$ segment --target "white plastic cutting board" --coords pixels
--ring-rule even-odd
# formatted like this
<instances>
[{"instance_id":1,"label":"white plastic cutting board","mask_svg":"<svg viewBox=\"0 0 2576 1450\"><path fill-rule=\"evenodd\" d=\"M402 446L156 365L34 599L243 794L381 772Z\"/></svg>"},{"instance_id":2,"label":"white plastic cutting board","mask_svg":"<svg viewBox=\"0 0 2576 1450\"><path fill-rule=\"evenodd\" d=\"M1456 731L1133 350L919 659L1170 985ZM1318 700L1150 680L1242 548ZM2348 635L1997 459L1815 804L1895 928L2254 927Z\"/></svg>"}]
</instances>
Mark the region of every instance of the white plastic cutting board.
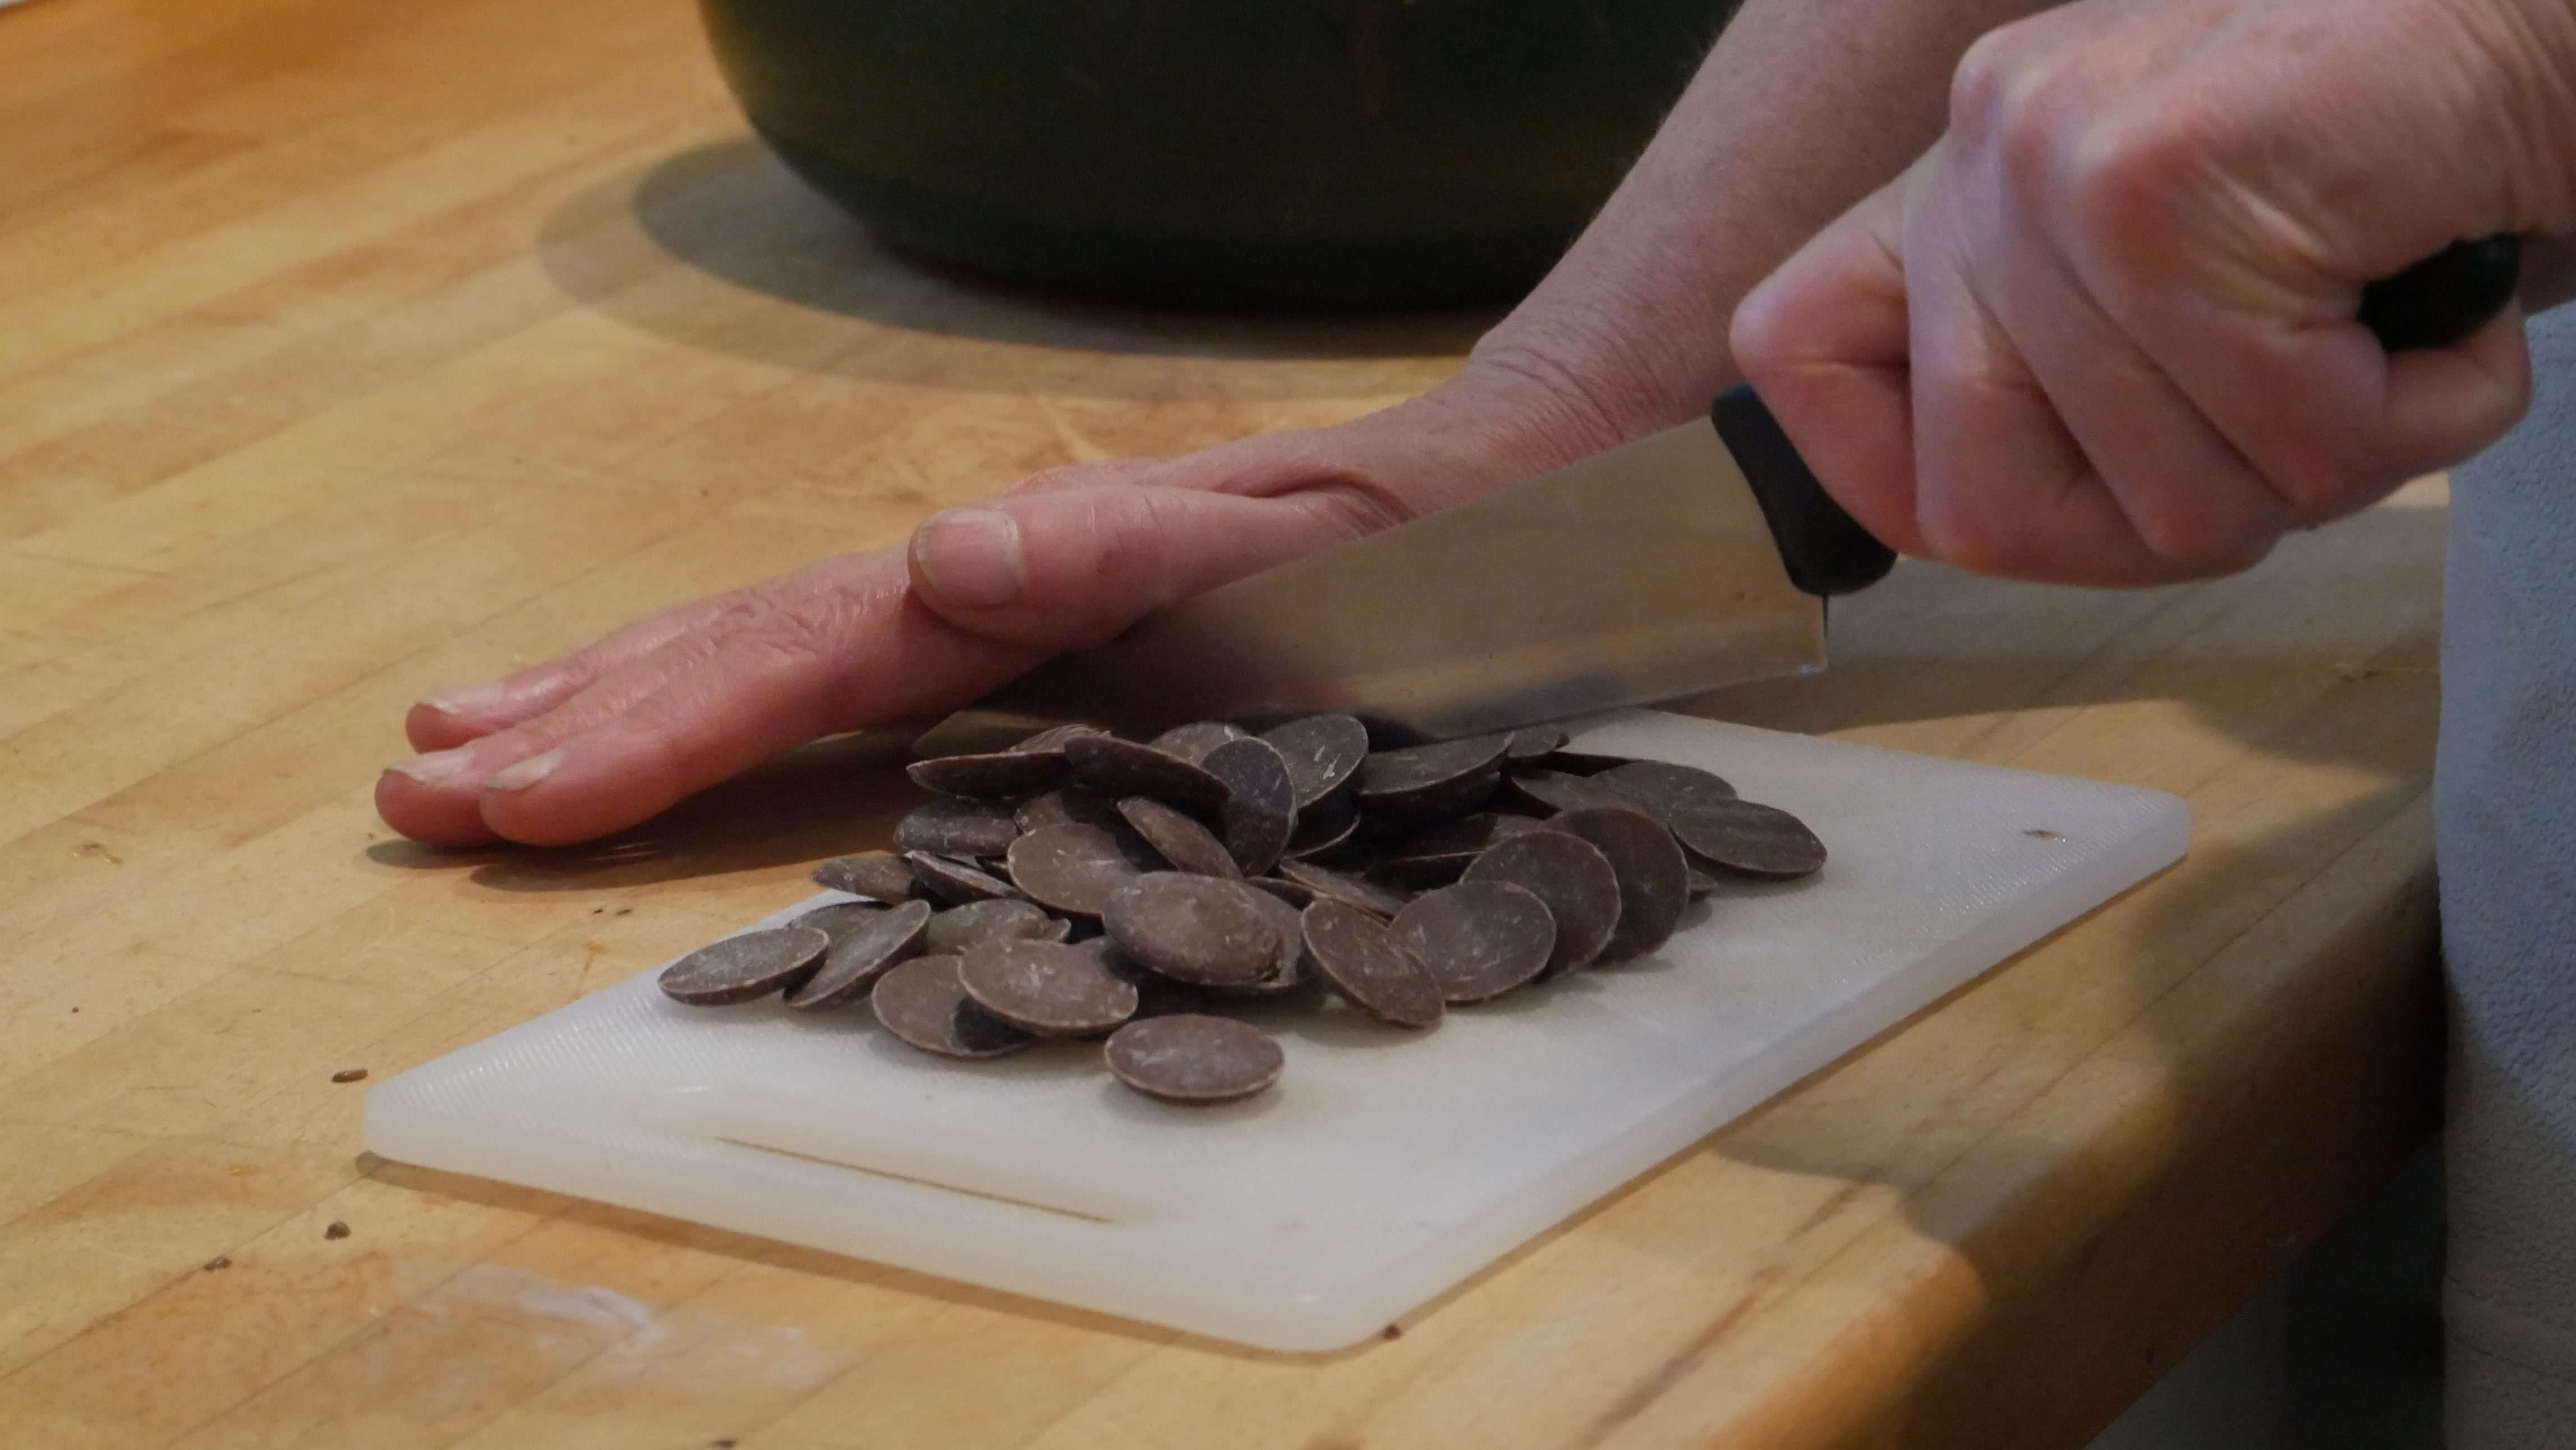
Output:
<instances>
[{"instance_id":1,"label":"white plastic cutting board","mask_svg":"<svg viewBox=\"0 0 2576 1450\"><path fill-rule=\"evenodd\" d=\"M1702 765L1810 822L1833 856L1808 882L1722 888L1656 958L1523 991L1413 1035L1370 1023L1342 1006L1268 1004L1247 1014L1282 1037L1288 1058L1280 1085L1252 1101L1207 1110L1158 1105L1107 1078L1095 1043L1052 1043L999 1062L948 1063L893 1043L863 1010L807 1018L770 1003L697 1010L665 1000L650 972L377 1085L366 1099L366 1146L384 1157L608 1201L1277 1350L1320 1351L1361 1340L1597 1198L2044 935L2181 857L2188 811L2174 796L1658 714L1631 712L1582 731L1580 748Z\"/></svg>"}]
</instances>

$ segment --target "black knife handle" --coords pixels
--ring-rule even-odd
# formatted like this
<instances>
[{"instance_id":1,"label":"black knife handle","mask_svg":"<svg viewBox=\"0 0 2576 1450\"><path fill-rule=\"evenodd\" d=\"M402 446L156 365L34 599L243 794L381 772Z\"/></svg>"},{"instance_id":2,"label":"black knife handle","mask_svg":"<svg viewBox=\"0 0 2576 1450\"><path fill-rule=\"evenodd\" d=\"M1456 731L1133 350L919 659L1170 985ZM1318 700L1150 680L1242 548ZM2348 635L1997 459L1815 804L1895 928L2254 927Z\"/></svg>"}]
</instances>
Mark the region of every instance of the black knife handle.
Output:
<instances>
[{"instance_id":1,"label":"black knife handle","mask_svg":"<svg viewBox=\"0 0 2576 1450\"><path fill-rule=\"evenodd\" d=\"M1769 409L1748 385L1739 384L1720 394L1711 405L1711 421L1747 479L1761 507L1794 586L1819 598L1851 593L1879 581L1893 568L1895 554L1850 516L1821 486ZM2389 352L2449 347L2484 326L2510 302L2519 283L2520 239L2511 233L2455 243L2392 276L2365 286L2358 317Z\"/></svg>"},{"instance_id":2,"label":"black knife handle","mask_svg":"<svg viewBox=\"0 0 2576 1450\"><path fill-rule=\"evenodd\" d=\"M1791 582L1802 591L1822 598L1851 593L1878 581L1892 569L1896 555L1850 516L1822 487L1768 408L1748 384L1739 384L1719 394L1711 406L1711 422L1749 483L1774 537Z\"/></svg>"},{"instance_id":3,"label":"black knife handle","mask_svg":"<svg viewBox=\"0 0 2576 1450\"><path fill-rule=\"evenodd\" d=\"M2458 343L2494 318L2512 298L2519 284L2520 237L2509 233L2455 243L2388 278L2365 285L2358 316L2388 352L2437 348Z\"/></svg>"}]
</instances>

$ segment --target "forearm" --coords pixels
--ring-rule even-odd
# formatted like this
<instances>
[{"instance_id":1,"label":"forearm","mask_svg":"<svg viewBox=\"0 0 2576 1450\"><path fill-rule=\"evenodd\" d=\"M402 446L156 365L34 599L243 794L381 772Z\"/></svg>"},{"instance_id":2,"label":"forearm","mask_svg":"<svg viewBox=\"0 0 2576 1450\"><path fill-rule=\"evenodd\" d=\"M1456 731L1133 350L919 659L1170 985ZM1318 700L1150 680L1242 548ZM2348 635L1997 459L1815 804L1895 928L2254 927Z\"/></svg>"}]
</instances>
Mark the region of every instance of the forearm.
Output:
<instances>
[{"instance_id":1,"label":"forearm","mask_svg":"<svg viewBox=\"0 0 2576 1450\"><path fill-rule=\"evenodd\" d=\"M1634 436L1681 420L1740 377L1726 348L1727 328L1739 299L1811 235L1913 162L1944 130L1950 79L1962 52L1989 29L2047 7L2046 0L1748 0L1632 172L1552 274L1476 348L1479 364L1532 372L1601 416L1587 421L1610 437Z\"/></svg>"}]
</instances>

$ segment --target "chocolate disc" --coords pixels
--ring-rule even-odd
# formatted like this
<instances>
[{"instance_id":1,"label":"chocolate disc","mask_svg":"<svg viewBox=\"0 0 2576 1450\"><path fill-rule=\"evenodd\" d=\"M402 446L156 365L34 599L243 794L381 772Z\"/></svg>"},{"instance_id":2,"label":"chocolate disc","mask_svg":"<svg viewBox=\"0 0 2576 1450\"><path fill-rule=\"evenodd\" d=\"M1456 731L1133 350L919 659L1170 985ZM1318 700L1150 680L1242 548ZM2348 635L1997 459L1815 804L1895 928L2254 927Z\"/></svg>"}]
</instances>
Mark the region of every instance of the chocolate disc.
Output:
<instances>
[{"instance_id":1,"label":"chocolate disc","mask_svg":"<svg viewBox=\"0 0 2576 1450\"><path fill-rule=\"evenodd\" d=\"M1274 1084L1284 1067L1284 1053L1276 1042L1244 1023L1207 1015L1179 1014L1129 1022L1110 1037L1103 1051L1108 1068L1122 1083L1149 1096L1175 1104L1204 1105L1246 1098Z\"/></svg>"},{"instance_id":2,"label":"chocolate disc","mask_svg":"<svg viewBox=\"0 0 2576 1450\"><path fill-rule=\"evenodd\" d=\"M960 959L954 956L917 957L896 967L879 980L870 998L876 1017L891 1035L915 1048L941 1056L968 1059L996 1057L1031 1045L1035 1037L992 1016L967 996L960 975Z\"/></svg>"},{"instance_id":3,"label":"chocolate disc","mask_svg":"<svg viewBox=\"0 0 2576 1450\"><path fill-rule=\"evenodd\" d=\"M1216 721L1203 721L1179 725L1148 741L1149 747L1199 765L1210 752L1231 741L1246 738L1247 732L1232 724Z\"/></svg>"},{"instance_id":4,"label":"chocolate disc","mask_svg":"<svg viewBox=\"0 0 2576 1450\"><path fill-rule=\"evenodd\" d=\"M1548 770L1516 772L1507 779L1510 797L1545 814L1566 810L1600 806L1634 805L1627 798L1594 783L1589 778Z\"/></svg>"},{"instance_id":5,"label":"chocolate disc","mask_svg":"<svg viewBox=\"0 0 2576 1450\"><path fill-rule=\"evenodd\" d=\"M928 895L951 904L963 904L972 901L1015 898L1023 895L1013 885L966 861L943 855L917 850L907 852L904 859L911 865L919 882Z\"/></svg>"},{"instance_id":6,"label":"chocolate disc","mask_svg":"<svg viewBox=\"0 0 2576 1450\"><path fill-rule=\"evenodd\" d=\"M1085 1036L1108 1032L1134 1015L1140 1002L1137 989L1110 971L1097 954L1077 946L1026 940L985 940L966 951L961 958L959 980L969 998L999 1019L1025 1031L1044 1036Z\"/></svg>"},{"instance_id":7,"label":"chocolate disc","mask_svg":"<svg viewBox=\"0 0 2576 1450\"><path fill-rule=\"evenodd\" d=\"M1203 985L1254 985L1273 975L1280 946L1278 930L1259 892L1241 882L1172 872L1141 875L1110 898L1101 915L1103 926L1119 948L1144 966L1176 979Z\"/></svg>"},{"instance_id":8,"label":"chocolate disc","mask_svg":"<svg viewBox=\"0 0 2576 1450\"><path fill-rule=\"evenodd\" d=\"M813 1011L830 1010L857 999L890 969L920 952L933 911L928 902L912 901L882 912L864 927L832 943L818 971L787 995L786 1005L797 1010Z\"/></svg>"},{"instance_id":9,"label":"chocolate disc","mask_svg":"<svg viewBox=\"0 0 2576 1450\"><path fill-rule=\"evenodd\" d=\"M1722 884L1721 878L1713 872L1704 868L1695 861L1688 863L1689 894L1692 899L1697 899L1713 892Z\"/></svg>"},{"instance_id":10,"label":"chocolate disc","mask_svg":"<svg viewBox=\"0 0 2576 1450\"><path fill-rule=\"evenodd\" d=\"M917 761L907 766L907 774L917 785L949 796L1008 799L1053 789L1062 783L1069 770L1061 747L1053 749L1014 749L996 753L948 756Z\"/></svg>"},{"instance_id":11,"label":"chocolate disc","mask_svg":"<svg viewBox=\"0 0 2576 1450\"><path fill-rule=\"evenodd\" d=\"M1334 990L1366 1014L1392 1025L1417 1029L1434 1025L1444 1013L1440 985L1420 963L1396 945L1384 921L1339 901L1320 900L1304 912L1301 927L1307 962Z\"/></svg>"},{"instance_id":12,"label":"chocolate disc","mask_svg":"<svg viewBox=\"0 0 2576 1450\"><path fill-rule=\"evenodd\" d=\"M897 848L907 853L926 852L963 858L1001 856L1020 832L1010 808L990 802L951 798L934 800L909 812L898 824L893 837Z\"/></svg>"},{"instance_id":13,"label":"chocolate disc","mask_svg":"<svg viewBox=\"0 0 2576 1450\"><path fill-rule=\"evenodd\" d=\"M1024 835L1048 825L1079 824L1115 828L1121 821L1112 799L1079 787L1068 787L1032 797L1019 805L1014 814L1015 822Z\"/></svg>"},{"instance_id":14,"label":"chocolate disc","mask_svg":"<svg viewBox=\"0 0 2576 1450\"><path fill-rule=\"evenodd\" d=\"M1595 807L1565 812L1546 822L1545 830L1563 832L1591 843L1609 861L1618 884L1619 906L1615 930L1593 960L1595 966L1637 959L1661 947L1670 937L1689 901L1689 866L1681 848L1664 826L1643 809Z\"/></svg>"},{"instance_id":15,"label":"chocolate disc","mask_svg":"<svg viewBox=\"0 0 2576 1450\"><path fill-rule=\"evenodd\" d=\"M1195 764L1145 745L1104 735L1080 737L1067 743L1064 749L1076 783L1116 799L1143 795L1205 820L1216 820L1227 794L1224 783Z\"/></svg>"},{"instance_id":16,"label":"chocolate disc","mask_svg":"<svg viewBox=\"0 0 2576 1450\"><path fill-rule=\"evenodd\" d=\"M1538 761L1565 744L1568 737L1563 729L1551 725L1528 726L1510 733L1506 753L1507 762L1515 764Z\"/></svg>"},{"instance_id":17,"label":"chocolate disc","mask_svg":"<svg viewBox=\"0 0 2576 1450\"><path fill-rule=\"evenodd\" d=\"M1410 898L1405 894L1356 876L1317 866L1307 861L1293 860L1280 863L1278 874L1313 890L1318 896L1342 901L1383 918L1399 912Z\"/></svg>"},{"instance_id":18,"label":"chocolate disc","mask_svg":"<svg viewBox=\"0 0 2576 1450\"><path fill-rule=\"evenodd\" d=\"M1619 882L1606 856L1588 841L1550 829L1517 835L1494 846L1469 865L1461 883L1507 882L1529 890L1545 905L1555 924L1554 953L1545 965L1549 976L1588 965L1609 941L1617 925L1621 907Z\"/></svg>"},{"instance_id":19,"label":"chocolate disc","mask_svg":"<svg viewBox=\"0 0 2576 1450\"><path fill-rule=\"evenodd\" d=\"M910 866L899 857L882 853L867 853L828 860L814 868L810 878L818 885L887 903L911 899L918 891L918 881Z\"/></svg>"},{"instance_id":20,"label":"chocolate disc","mask_svg":"<svg viewBox=\"0 0 2576 1450\"><path fill-rule=\"evenodd\" d=\"M1281 852L1283 859L1300 859L1323 855L1338 849L1352 838L1359 824L1360 812L1355 798L1347 792L1330 796L1314 806L1301 806L1291 836Z\"/></svg>"},{"instance_id":21,"label":"chocolate disc","mask_svg":"<svg viewBox=\"0 0 2576 1450\"><path fill-rule=\"evenodd\" d=\"M1538 978L1550 966L1557 930L1546 905L1526 888L1504 881L1467 881L1416 897L1389 926L1391 940L1430 974L1447 1004L1462 1005L1490 1000Z\"/></svg>"},{"instance_id":22,"label":"chocolate disc","mask_svg":"<svg viewBox=\"0 0 2576 1450\"><path fill-rule=\"evenodd\" d=\"M1279 945L1269 974L1257 982L1208 988L1213 992L1228 996L1272 996L1291 991L1305 984L1309 977L1306 967L1300 909L1274 894L1255 890L1254 895L1278 936Z\"/></svg>"},{"instance_id":23,"label":"chocolate disc","mask_svg":"<svg viewBox=\"0 0 2576 1450\"><path fill-rule=\"evenodd\" d=\"M1631 757L1579 751L1560 748L1535 763L1543 768L1580 777L1589 777L1632 762Z\"/></svg>"},{"instance_id":24,"label":"chocolate disc","mask_svg":"<svg viewBox=\"0 0 2576 1450\"><path fill-rule=\"evenodd\" d=\"M1708 802L1727 802L1737 798L1733 785L1706 770L1660 761L1642 760L1627 762L1589 778L1591 784L1608 789L1669 827L1678 812Z\"/></svg>"},{"instance_id":25,"label":"chocolate disc","mask_svg":"<svg viewBox=\"0 0 2576 1450\"><path fill-rule=\"evenodd\" d=\"M1067 925L1030 901L995 899L969 903L934 914L929 921L923 944L924 953L936 955L961 953L978 942L994 939L1060 939Z\"/></svg>"},{"instance_id":26,"label":"chocolate disc","mask_svg":"<svg viewBox=\"0 0 2576 1450\"><path fill-rule=\"evenodd\" d=\"M1363 806L1374 819L1428 820L1460 813L1490 797L1499 779L1498 768L1509 745L1509 736L1491 735L1372 753L1364 760L1358 778L1358 793Z\"/></svg>"},{"instance_id":27,"label":"chocolate disc","mask_svg":"<svg viewBox=\"0 0 2576 1450\"><path fill-rule=\"evenodd\" d=\"M836 942L871 919L882 914L886 908L868 903L832 903L807 912L792 920L789 925L822 931L829 940Z\"/></svg>"},{"instance_id":28,"label":"chocolate disc","mask_svg":"<svg viewBox=\"0 0 2576 1450\"><path fill-rule=\"evenodd\" d=\"M1246 878L1248 884L1298 910L1312 904L1318 897L1311 887L1274 876Z\"/></svg>"},{"instance_id":29,"label":"chocolate disc","mask_svg":"<svg viewBox=\"0 0 2576 1450\"><path fill-rule=\"evenodd\" d=\"M1117 809L1122 816L1175 870L1236 880L1244 874L1229 851L1213 832L1193 818L1154 799L1140 796L1120 800Z\"/></svg>"},{"instance_id":30,"label":"chocolate disc","mask_svg":"<svg viewBox=\"0 0 2576 1450\"><path fill-rule=\"evenodd\" d=\"M1202 767L1225 783L1230 794L1220 813L1224 843L1245 875L1258 875L1271 869L1287 846L1298 821L1295 787L1284 759L1270 742L1249 737L1218 745L1201 760Z\"/></svg>"},{"instance_id":31,"label":"chocolate disc","mask_svg":"<svg viewBox=\"0 0 2576 1450\"><path fill-rule=\"evenodd\" d=\"M1093 825L1067 824L1040 828L1014 842L1007 858L1014 882L1035 901L1054 910L1086 916L1097 916L1117 891L1137 878L1144 869L1135 855L1113 832Z\"/></svg>"},{"instance_id":32,"label":"chocolate disc","mask_svg":"<svg viewBox=\"0 0 2576 1450\"><path fill-rule=\"evenodd\" d=\"M1803 822L1784 810L1753 801L1702 801L1677 812L1671 824L1675 835L1689 851L1713 865L1738 874L1766 879L1788 879L1812 874L1826 864L1826 847Z\"/></svg>"},{"instance_id":33,"label":"chocolate disc","mask_svg":"<svg viewBox=\"0 0 2576 1450\"><path fill-rule=\"evenodd\" d=\"M1085 723L1069 723L1042 730L1007 748L1011 753L1024 753L1061 752L1066 743L1077 737L1109 733L1101 727Z\"/></svg>"},{"instance_id":34,"label":"chocolate disc","mask_svg":"<svg viewBox=\"0 0 2576 1450\"><path fill-rule=\"evenodd\" d=\"M1279 751L1294 783L1295 804L1301 812L1334 793L1355 776L1370 751L1366 728L1356 719L1346 714L1321 714L1295 720L1266 731L1260 737Z\"/></svg>"},{"instance_id":35,"label":"chocolate disc","mask_svg":"<svg viewBox=\"0 0 2576 1450\"><path fill-rule=\"evenodd\" d=\"M1541 821L1523 816L1477 813L1450 820L1398 840L1384 847L1374 871L1378 876L1394 883L1421 890L1451 882L1483 851L1509 837L1541 828Z\"/></svg>"},{"instance_id":36,"label":"chocolate disc","mask_svg":"<svg viewBox=\"0 0 2576 1450\"><path fill-rule=\"evenodd\" d=\"M1117 948L1114 942L1103 936L1079 944L1077 949L1093 954L1110 973L1137 990L1138 1004L1135 1014L1138 1018L1210 1011L1214 1005L1208 989L1186 984L1145 968Z\"/></svg>"},{"instance_id":37,"label":"chocolate disc","mask_svg":"<svg viewBox=\"0 0 2576 1450\"><path fill-rule=\"evenodd\" d=\"M712 943L686 955L663 970L658 979L661 989L675 1000L695 1006L729 1005L753 1000L797 985L814 972L831 942L823 932L799 925L741 934Z\"/></svg>"}]
</instances>

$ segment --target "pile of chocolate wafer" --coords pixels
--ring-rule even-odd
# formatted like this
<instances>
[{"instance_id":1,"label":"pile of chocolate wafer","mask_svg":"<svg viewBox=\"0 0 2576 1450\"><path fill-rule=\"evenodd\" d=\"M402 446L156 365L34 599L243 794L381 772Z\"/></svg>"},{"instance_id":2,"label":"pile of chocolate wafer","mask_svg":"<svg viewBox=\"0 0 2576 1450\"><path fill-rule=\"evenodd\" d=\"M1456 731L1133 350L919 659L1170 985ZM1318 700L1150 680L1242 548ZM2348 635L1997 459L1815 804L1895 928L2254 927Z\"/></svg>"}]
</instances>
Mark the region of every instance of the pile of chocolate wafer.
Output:
<instances>
[{"instance_id":1,"label":"pile of chocolate wafer","mask_svg":"<svg viewBox=\"0 0 2576 1450\"><path fill-rule=\"evenodd\" d=\"M1360 719L1326 712L1253 733L1230 723L1194 722L1140 743L1088 725L1059 726L998 752L918 760L909 774L937 796L897 825L894 853L842 857L817 867L816 882L864 899L820 907L784 927L725 938L670 965L659 983L678 1002L719 1007L782 994L787 1008L820 1013L867 1003L888 1033L921 1051L963 1060L1002 1056L1046 1038L1104 1038L1107 1069L1128 1087L1168 1102L1203 1105L1249 1097L1278 1081L1285 1055L1265 1032L1226 1014L1228 1004L1321 989L1380 1022L1412 1031L1434 1027L1445 1013L1557 976L1644 957L1668 940L1692 900L1735 878L1783 881L1822 869L1826 847L1790 813L1748 800L1706 769L1571 750L1555 727L1378 749Z\"/></svg>"}]
</instances>

